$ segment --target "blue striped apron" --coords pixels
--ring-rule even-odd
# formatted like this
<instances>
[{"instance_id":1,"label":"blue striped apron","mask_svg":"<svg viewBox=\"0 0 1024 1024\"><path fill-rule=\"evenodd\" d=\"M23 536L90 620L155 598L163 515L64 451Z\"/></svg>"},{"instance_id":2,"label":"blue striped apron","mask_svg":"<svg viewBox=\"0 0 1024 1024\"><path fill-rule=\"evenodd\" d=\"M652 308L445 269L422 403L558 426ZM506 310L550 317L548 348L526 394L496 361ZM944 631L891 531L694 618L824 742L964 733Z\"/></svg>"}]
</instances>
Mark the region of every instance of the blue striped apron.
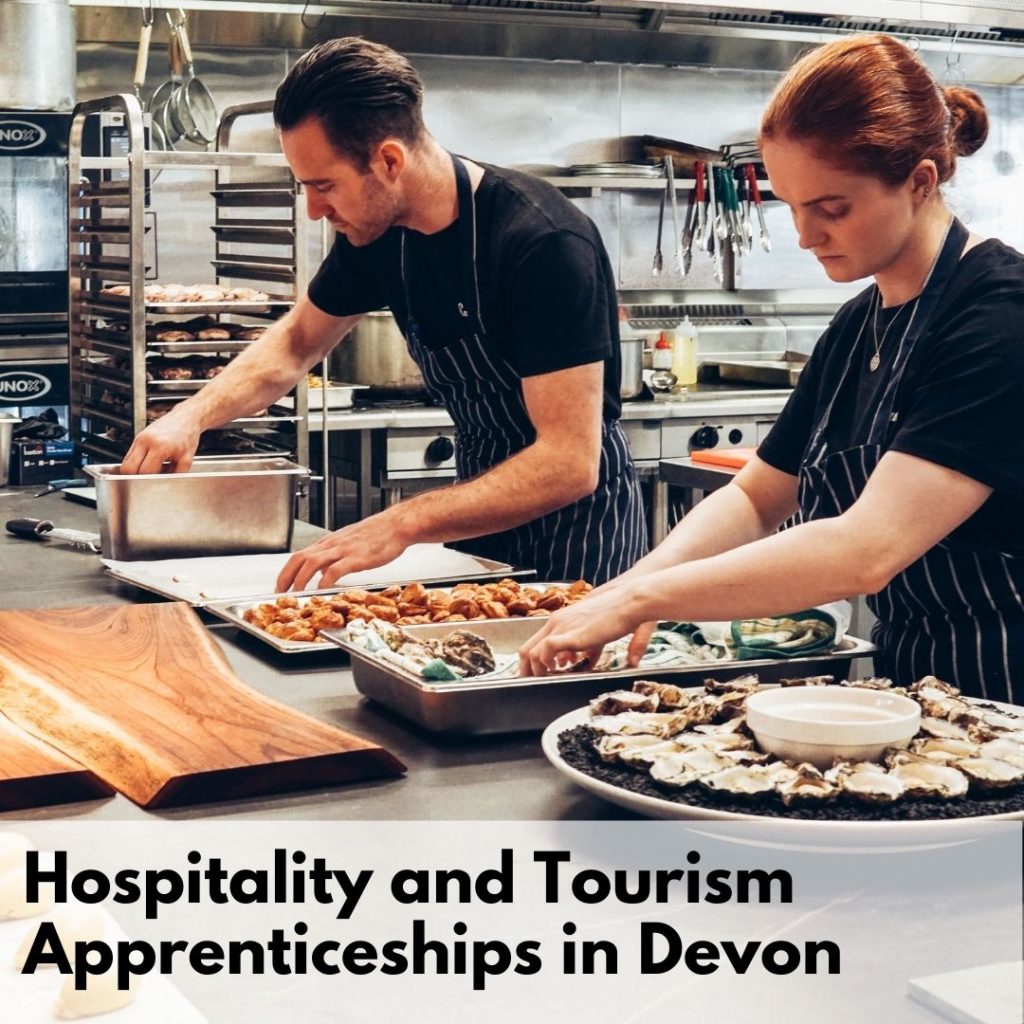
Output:
<instances>
[{"instance_id":1,"label":"blue striped apron","mask_svg":"<svg viewBox=\"0 0 1024 1024\"><path fill-rule=\"evenodd\" d=\"M465 326L462 335L440 349L424 344L411 302L405 231L401 239L401 272L407 312L406 337L410 354L420 366L430 396L445 407L454 421L457 477L461 481L479 475L535 442L536 433L525 406L521 378L504 358L485 343L487 335L482 316L476 261L476 211L469 174L461 160L453 156L460 214L459 221L459 248L463 282L458 310ZM603 422L599 480L594 493L558 510L510 530L458 542L458 549L536 570L545 581L584 579L599 585L627 570L646 551L646 529L640 490L625 435L616 419Z\"/></svg>"},{"instance_id":2,"label":"blue striped apron","mask_svg":"<svg viewBox=\"0 0 1024 1024\"><path fill-rule=\"evenodd\" d=\"M946 537L898 575L879 593L866 598L877 619L871 638L882 650L875 658L875 672L904 685L930 674L959 687L967 695L1011 702L1024 696L1024 641L1024 559L998 551L983 549ZM848 378L860 347L859 340L851 347L842 378L811 438L799 475L799 503L803 521L839 516L857 500L873 470L891 443L898 427L897 393L915 346L926 333L931 318L960 258L969 232L954 219L929 280L894 356L891 372L864 445L830 453L824 436L837 396Z\"/></svg>"}]
</instances>

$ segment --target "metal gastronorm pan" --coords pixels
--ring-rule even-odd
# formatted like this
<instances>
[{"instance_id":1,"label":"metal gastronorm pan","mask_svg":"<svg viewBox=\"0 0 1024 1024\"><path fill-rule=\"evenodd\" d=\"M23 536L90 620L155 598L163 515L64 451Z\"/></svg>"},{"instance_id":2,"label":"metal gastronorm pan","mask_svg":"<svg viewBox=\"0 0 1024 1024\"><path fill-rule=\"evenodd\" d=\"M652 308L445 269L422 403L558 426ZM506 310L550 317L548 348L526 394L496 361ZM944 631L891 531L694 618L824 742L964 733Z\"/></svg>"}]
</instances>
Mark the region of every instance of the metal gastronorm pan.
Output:
<instances>
[{"instance_id":1,"label":"metal gastronorm pan","mask_svg":"<svg viewBox=\"0 0 1024 1024\"><path fill-rule=\"evenodd\" d=\"M821 674L843 676L851 659L869 655L877 649L869 642L846 636L836 651L802 658L704 663L692 666L625 669L607 672L569 672L547 677L527 677L449 682L428 682L394 665L381 662L350 643L339 633L326 631L321 635L350 653L354 681L358 691L434 733L459 736L543 729L554 719L612 688L628 688L635 678L653 678L665 681L679 680L680 685L698 685L708 678L725 679L755 671L764 682ZM498 655L516 652L545 621L527 618L495 620L456 624L486 639ZM457 627L449 623L403 627L409 634L425 638L441 638Z\"/></svg>"},{"instance_id":2,"label":"metal gastronorm pan","mask_svg":"<svg viewBox=\"0 0 1024 1024\"><path fill-rule=\"evenodd\" d=\"M86 465L85 470L95 480L103 557L121 561L288 551L291 542L296 496L308 480L309 470L283 458L196 461L186 473L122 474L119 465Z\"/></svg>"}]
</instances>

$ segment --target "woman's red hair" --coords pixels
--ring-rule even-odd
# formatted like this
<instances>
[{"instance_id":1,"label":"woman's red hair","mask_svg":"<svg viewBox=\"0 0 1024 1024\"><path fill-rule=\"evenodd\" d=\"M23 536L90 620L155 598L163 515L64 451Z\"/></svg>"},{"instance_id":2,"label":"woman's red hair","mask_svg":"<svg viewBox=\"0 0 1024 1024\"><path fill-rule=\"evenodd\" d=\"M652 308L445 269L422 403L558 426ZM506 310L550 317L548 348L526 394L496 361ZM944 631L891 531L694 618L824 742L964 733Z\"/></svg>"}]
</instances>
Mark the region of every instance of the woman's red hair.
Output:
<instances>
[{"instance_id":1,"label":"woman's red hair","mask_svg":"<svg viewBox=\"0 0 1024 1024\"><path fill-rule=\"evenodd\" d=\"M924 64L910 49L890 36L877 34L853 36L815 49L794 64L775 91L761 120L760 140L784 137L813 144L824 158L846 170L874 175L892 186L904 182L920 161L931 158L936 164L940 184L953 176L957 156L973 154L984 142L988 133L988 118L983 101L974 91L962 87L940 87Z\"/></svg>"}]
</instances>

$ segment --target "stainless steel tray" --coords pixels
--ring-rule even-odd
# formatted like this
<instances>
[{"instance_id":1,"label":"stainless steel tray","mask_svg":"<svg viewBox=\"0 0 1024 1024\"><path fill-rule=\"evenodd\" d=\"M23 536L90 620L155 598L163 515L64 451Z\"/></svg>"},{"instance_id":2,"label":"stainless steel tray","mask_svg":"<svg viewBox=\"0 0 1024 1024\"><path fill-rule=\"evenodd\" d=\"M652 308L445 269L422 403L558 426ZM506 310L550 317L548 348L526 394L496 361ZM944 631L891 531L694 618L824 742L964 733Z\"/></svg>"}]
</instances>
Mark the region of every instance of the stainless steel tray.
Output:
<instances>
[{"instance_id":1,"label":"stainless steel tray","mask_svg":"<svg viewBox=\"0 0 1024 1024\"><path fill-rule=\"evenodd\" d=\"M304 642L278 638L245 620L244 615L247 610L265 602L274 602L284 594L276 593L239 600L209 602L203 606L205 610L249 633L282 653L297 654L320 652L339 646L338 641ZM490 571L483 567L480 576L460 575L458 579L448 576L414 580L399 580L369 584L358 588L370 591L381 590L393 585L404 585L410 582L417 582L427 585L445 584L437 589L449 590L460 582L482 583L493 579L525 577L533 575L534 569L513 569L502 563L494 562ZM351 590L357 585L349 584L341 587L288 593L301 600L309 597L333 595ZM457 624L473 628L494 620L480 619ZM569 585L537 582L530 581L529 585L541 588ZM457 623L439 623L450 630L456 628ZM541 616L535 616L532 621L539 621ZM478 559L485 564L487 559Z\"/></svg>"},{"instance_id":2,"label":"stainless steel tray","mask_svg":"<svg viewBox=\"0 0 1024 1024\"><path fill-rule=\"evenodd\" d=\"M267 592L292 553L280 552L245 555L135 561L102 560L109 574L123 581L170 599L184 601L195 607L235 604L247 605L282 596ZM532 575L533 570L515 569L507 564L448 549L439 544L415 544L392 562L378 568L353 574L335 592L354 588L373 589L414 581L433 583ZM270 640L269 635L259 631L261 639Z\"/></svg>"},{"instance_id":3,"label":"stainless steel tray","mask_svg":"<svg viewBox=\"0 0 1024 1024\"><path fill-rule=\"evenodd\" d=\"M270 294L266 300L233 300L198 302L162 302L144 301L144 310L171 314L194 313L266 313L273 309L282 309L293 306L295 299L285 296ZM96 309L105 308L119 312L127 311L131 305L131 297L97 293L93 303Z\"/></svg>"},{"instance_id":4,"label":"stainless steel tray","mask_svg":"<svg viewBox=\"0 0 1024 1024\"><path fill-rule=\"evenodd\" d=\"M566 672L556 676L429 682L399 667L379 661L346 640L341 634L327 631L321 635L350 653L354 683L359 692L434 733L458 736L543 729L556 718L610 689L627 688L635 678L678 679L681 685L696 685L709 678L726 679L755 671L763 681L826 674L841 676L851 659L872 654L877 648L870 642L845 635L836 651L802 658L716 662L685 666L635 668L601 672ZM541 625L542 620L526 618L459 623L487 640L498 655L515 653ZM409 633L426 638L441 638L455 627L450 623L404 627Z\"/></svg>"},{"instance_id":5,"label":"stainless steel tray","mask_svg":"<svg viewBox=\"0 0 1024 1024\"><path fill-rule=\"evenodd\" d=\"M723 361L718 363L720 379L724 381L736 381L784 387L795 387L807 360L784 360L739 360Z\"/></svg>"}]
</instances>

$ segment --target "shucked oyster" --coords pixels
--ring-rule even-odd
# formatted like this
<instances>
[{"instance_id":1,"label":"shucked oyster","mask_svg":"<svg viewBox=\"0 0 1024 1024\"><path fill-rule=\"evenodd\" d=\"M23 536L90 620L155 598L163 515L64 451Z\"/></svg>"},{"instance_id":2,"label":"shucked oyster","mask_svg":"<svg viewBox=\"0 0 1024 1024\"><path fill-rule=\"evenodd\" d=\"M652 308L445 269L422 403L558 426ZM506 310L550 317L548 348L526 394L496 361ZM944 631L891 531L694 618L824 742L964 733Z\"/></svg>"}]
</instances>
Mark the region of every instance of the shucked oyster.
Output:
<instances>
[{"instance_id":1,"label":"shucked oyster","mask_svg":"<svg viewBox=\"0 0 1024 1024\"><path fill-rule=\"evenodd\" d=\"M955 765L956 769L968 777L971 783L982 789L997 789L1024 781L1024 767L1016 766L1005 761L990 757L977 757L960 760Z\"/></svg>"},{"instance_id":2,"label":"shucked oyster","mask_svg":"<svg viewBox=\"0 0 1024 1024\"><path fill-rule=\"evenodd\" d=\"M652 747L657 753L677 749L673 742L650 733L642 734L606 734L599 737L594 743L594 748L604 762L613 762L619 760L633 762L633 755Z\"/></svg>"},{"instance_id":3,"label":"shucked oyster","mask_svg":"<svg viewBox=\"0 0 1024 1024\"><path fill-rule=\"evenodd\" d=\"M715 694L748 693L754 692L760 688L759 678L753 672L727 680L706 679L703 684L707 692Z\"/></svg>"},{"instance_id":4,"label":"shucked oyster","mask_svg":"<svg viewBox=\"0 0 1024 1024\"><path fill-rule=\"evenodd\" d=\"M902 795L905 790L905 785L900 779L890 773L881 765L871 762L863 762L851 763L843 762L826 772L824 777L838 786L839 790L859 800L874 803L885 803L894 801Z\"/></svg>"},{"instance_id":5,"label":"shucked oyster","mask_svg":"<svg viewBox=\"0 0 1024 1024\"><path fill-rule=\"evenodd\" d=\"M808 800L829 800L838 792L837 786L812 764L803 763L796 766L794 776L784 780L777 785L777 790L787 806L797 801Z\"/></svg>"},{"instance_id":6,"label":"shucked oyster","mask_svg":"<svg viewBox=\"0 0 1024 1024\"><path fill-rule=\"evenodd\" d=\"M694 699L694 695L683 688L672 684L646 680L635 680L632 688L635 693L657 698L658 706L656 710L663 711L683 708Z\"/></svg>"},{"instance_id":7,"label":"shucked oyster","mask_svg":"<svg viewBox=\"0 0 1024 1024\"><path fill-rule=\"evenodd\" d=\"M980 756L1002 760L1016 767L1024 768L1024 739L1014 739L1012 735L984 742L979 749Z\"/></svg>"},{"instance_id":8,"label":"shucked oyster","mask_svg":"<svg viewBox=\"0 0 1024 1024\"><path fill-rule=\"evenodd\" d=\"M908 795L923 796L937 796L951 798L964 795L968 788L968 777L955 768L929 760L925 757L905 751L900 751L890 757L891 768L890 773L904 784Z\"/></svg>"},{"instance_id":9,"label":"shucked oyster","mask_svg":"<svg viewBox=\"0 0 1024 1024\"><path fill-rule=\"evenodd\" d=\"M468 630L456 630L442 639L439 644L435 641L438 656L449 665L464 672L468 676L478 675L494 671L495 667L494 655L488 643L482 638Z\"/></svg>"},{"instance_id":10,"label":"shucked oyster","mask_svg":"<svg viewBox=\"0 0 1024 1024\"><path fill-rule=\"evenodd\" d=\"M615 715L626 711L649 712L655 712L659 710L659 699L656 695L624 690L618 690L602 694L590 701L591 715Z\"/></svg>"},{"instance_id":11,"label":"shucked oyster","mask_svg":"<svg viewBox=\"0 0 1024 1024\"><path fill-rule=\"evenodd\" d=\"M756 795L773 791L776 787L777 777L770 769L763 765L755 764L744 764L715 772L700 779L701 783L710 789L737 795Z\"/></svg>"}]
</instances>

